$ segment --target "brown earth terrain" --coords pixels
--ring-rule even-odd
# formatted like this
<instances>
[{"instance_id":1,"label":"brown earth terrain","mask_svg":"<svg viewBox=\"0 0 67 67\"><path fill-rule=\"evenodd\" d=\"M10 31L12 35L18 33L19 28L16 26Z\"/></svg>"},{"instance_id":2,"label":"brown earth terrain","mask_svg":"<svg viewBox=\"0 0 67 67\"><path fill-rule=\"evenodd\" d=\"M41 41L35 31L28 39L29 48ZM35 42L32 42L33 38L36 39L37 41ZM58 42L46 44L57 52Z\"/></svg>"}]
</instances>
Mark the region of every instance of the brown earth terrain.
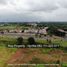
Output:
<instances>
[{"instance_id":1,"label":"brown earth terrain","mask_svg":"<svg viewBox=\"0 0 67 67\"><path fill-rule=\"evenodd\" d=\"M55 50L51 51L47 54L42 53L38 47L38 49L34 48L25 48L21 49L18 49L15 54L14 53L8 61L7 64L37 64L35 63L39 64L38 63L42 64L41 62L45 62L43 63L48 64L50 63L51 64L58 62L61 63L62 61L62 60L67 62L67 55L65 55L67 54L63 55L63 51L61 50ZM40 63L39 61L40 61L41 61ZM60 67L59 65L58 67ZM34 61L33 62L33 60L34 60ZM35 60L36 60L36 61L35 62ZM37 61L37 60L38 60L38 61Z\"/></svg>"}]
</instances>

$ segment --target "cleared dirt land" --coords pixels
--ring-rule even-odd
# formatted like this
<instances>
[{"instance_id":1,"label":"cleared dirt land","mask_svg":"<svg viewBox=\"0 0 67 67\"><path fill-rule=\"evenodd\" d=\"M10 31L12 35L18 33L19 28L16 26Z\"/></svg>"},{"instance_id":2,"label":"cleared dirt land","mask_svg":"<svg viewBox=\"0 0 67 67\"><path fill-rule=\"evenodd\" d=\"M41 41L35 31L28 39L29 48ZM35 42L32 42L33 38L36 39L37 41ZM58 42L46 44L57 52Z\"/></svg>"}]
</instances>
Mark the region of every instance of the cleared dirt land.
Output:
<instances>
[{"instance_id":1,"label":"cleared dirt land","mask_svg":"<svg viewBox=\"0 0 67 67\"><path fill-rule=\"evenodd\" d=\"M41 51L43 50L41 48L35 49L37 48L25 48L21 49L18 49L15 54L14 53L8 61L7 64L59 64L59 66L56 67L60 67L61 62L62 64L62 56L60 56L64 53L63 52L62 50L51 50L47 53ZM63 59L64 57L66 61L67 57L66 59L67 56L63 56ZM50 67L55 67L53 65L49 65L51 66L47 66Z\"/></svg>"}]
</instances>

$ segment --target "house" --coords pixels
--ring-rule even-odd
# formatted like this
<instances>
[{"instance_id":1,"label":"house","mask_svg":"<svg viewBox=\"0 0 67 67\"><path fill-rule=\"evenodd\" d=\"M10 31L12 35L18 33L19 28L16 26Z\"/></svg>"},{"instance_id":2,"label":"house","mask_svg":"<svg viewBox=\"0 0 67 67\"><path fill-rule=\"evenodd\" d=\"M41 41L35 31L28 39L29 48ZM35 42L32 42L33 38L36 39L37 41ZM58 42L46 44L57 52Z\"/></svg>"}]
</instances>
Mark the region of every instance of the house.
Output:
<instances>
[{"instance_id":1,"label":"house","mask_svg":"<svg viewBox=\"0 0 67 67\"><path fill-rule=\"evenodd\" d=\"M36 29L27 29L29 30L24 30L25 33L37 33L38 30Z\"/></svg>"},{"instance_id":2,"label":"house","mask_svg":"<svg viewBox=\"0 0 67 67\"><path fill-rule=\"evenodd\" d=\"M43 28L45 29L32 29L24 30L25 33L30 33L41 34L45 34L46 36L47 32L46 29L47 31L48 27Z\"/></svg>"},{"instance_id":3,"label":"house","mask_svg":"<svg viewBox=\"0 0 67 67\"><path fill-rule=\"evenodd\" d=\"M22 30L18 30L17 29L13 30L9 30L9 33L22 33Z\"/></svg>"},{"instance_id":4,"label":"house","mask_svg":"<svg viewBox=\"0 0 67 67\"><path fill-rule=\"evenodd\" d=\"M47 35L48 34L47 31L48 27L44 27L44 28L39 30L38 33L39 34Z\"/></svg>"}]
</instances>

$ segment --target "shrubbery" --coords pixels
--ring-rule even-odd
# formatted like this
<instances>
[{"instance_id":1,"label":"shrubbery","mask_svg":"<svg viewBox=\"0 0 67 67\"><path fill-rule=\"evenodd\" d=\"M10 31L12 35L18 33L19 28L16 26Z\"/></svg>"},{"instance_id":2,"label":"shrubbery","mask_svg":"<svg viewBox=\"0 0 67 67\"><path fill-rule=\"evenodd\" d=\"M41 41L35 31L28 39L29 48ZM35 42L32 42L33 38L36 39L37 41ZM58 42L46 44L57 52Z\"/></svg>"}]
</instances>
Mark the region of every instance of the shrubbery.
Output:
<instances>
[{"instance_id":1,"label":"shrubbery","mask_svg":"<svg viewBox=\"0 0 67 67\"><path fill-rule=\"evenodd\" d=\"M27 42L24 42L22 37L18 37L17 40L17 45L22 45L23 43L27 45L28 44L30 44L31 45L36 43L34 38L33 37L29 37L27 40Z\"/></svg>"},{"instance_id":2,"label":"shrubbery","mask_svg":"<svg viewBox=\"0 0 67 67\"><path fill-rule=\"evenodd\" d=\"M23 43L23 38L22 37L18 37L17 40L17 45L22 45Z\"/></svg>"},{"instance_id":3,"label":"shrubbery","mask_svg":"<svg viewBox=\"0 0 67 67\"><path fill-rule=\"evenodd\" d=\"M28 44L33 45L31 44L35 44L35 41L33 37L29 37L28 40Z\"/></svg>"}]
</instances>

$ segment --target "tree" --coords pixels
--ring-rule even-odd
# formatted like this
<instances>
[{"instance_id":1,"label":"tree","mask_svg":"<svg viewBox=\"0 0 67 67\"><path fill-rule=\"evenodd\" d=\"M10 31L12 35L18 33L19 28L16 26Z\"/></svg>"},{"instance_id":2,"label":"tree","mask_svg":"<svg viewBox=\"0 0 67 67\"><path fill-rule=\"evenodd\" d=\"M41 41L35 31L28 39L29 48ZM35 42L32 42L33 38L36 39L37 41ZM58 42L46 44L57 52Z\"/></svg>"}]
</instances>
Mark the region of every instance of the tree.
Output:
<instances>
[{"instance_id":1,"label":"tree","mask_svg":"<svg viewBox=\"0 0 67 67\"><path fill-rule=\"evenodd\" d=\"M33 37L29 37L28 40L28 44L33 45L31 44L35 44L35 41Z\"/></svg>"},{"instance_id":2,"label":"tree","mask_svg":"<svg viewBox=\"0 0 67 67\"><path fill-rule=\"evenodd\" d=\"M52 26L48 29L48 33L51 37L51 35L61 36L59 37L64 37L65 36L65 32L58 31L58 28L56 26Z\"/></svg>"},{"instance_id":3,"label":"tree","mask_svg":"<svg viewBox=\"0 0 67 67\"><path fill-rule=\"evenodd\" d=\"M17 43L18 45L22 45L23 43L23 38L22 37L18 37L17 39Z\"/></svg>"},{"instance_id":4,"label":"tree","mask_svg":"<svg viewBox=\"0 0 67 67\"><path fill-rule=\"evenodd\" d=\"M58 60L57 59L56 64L60 64L60 60Z\"/></svg>"}]
</instances>

